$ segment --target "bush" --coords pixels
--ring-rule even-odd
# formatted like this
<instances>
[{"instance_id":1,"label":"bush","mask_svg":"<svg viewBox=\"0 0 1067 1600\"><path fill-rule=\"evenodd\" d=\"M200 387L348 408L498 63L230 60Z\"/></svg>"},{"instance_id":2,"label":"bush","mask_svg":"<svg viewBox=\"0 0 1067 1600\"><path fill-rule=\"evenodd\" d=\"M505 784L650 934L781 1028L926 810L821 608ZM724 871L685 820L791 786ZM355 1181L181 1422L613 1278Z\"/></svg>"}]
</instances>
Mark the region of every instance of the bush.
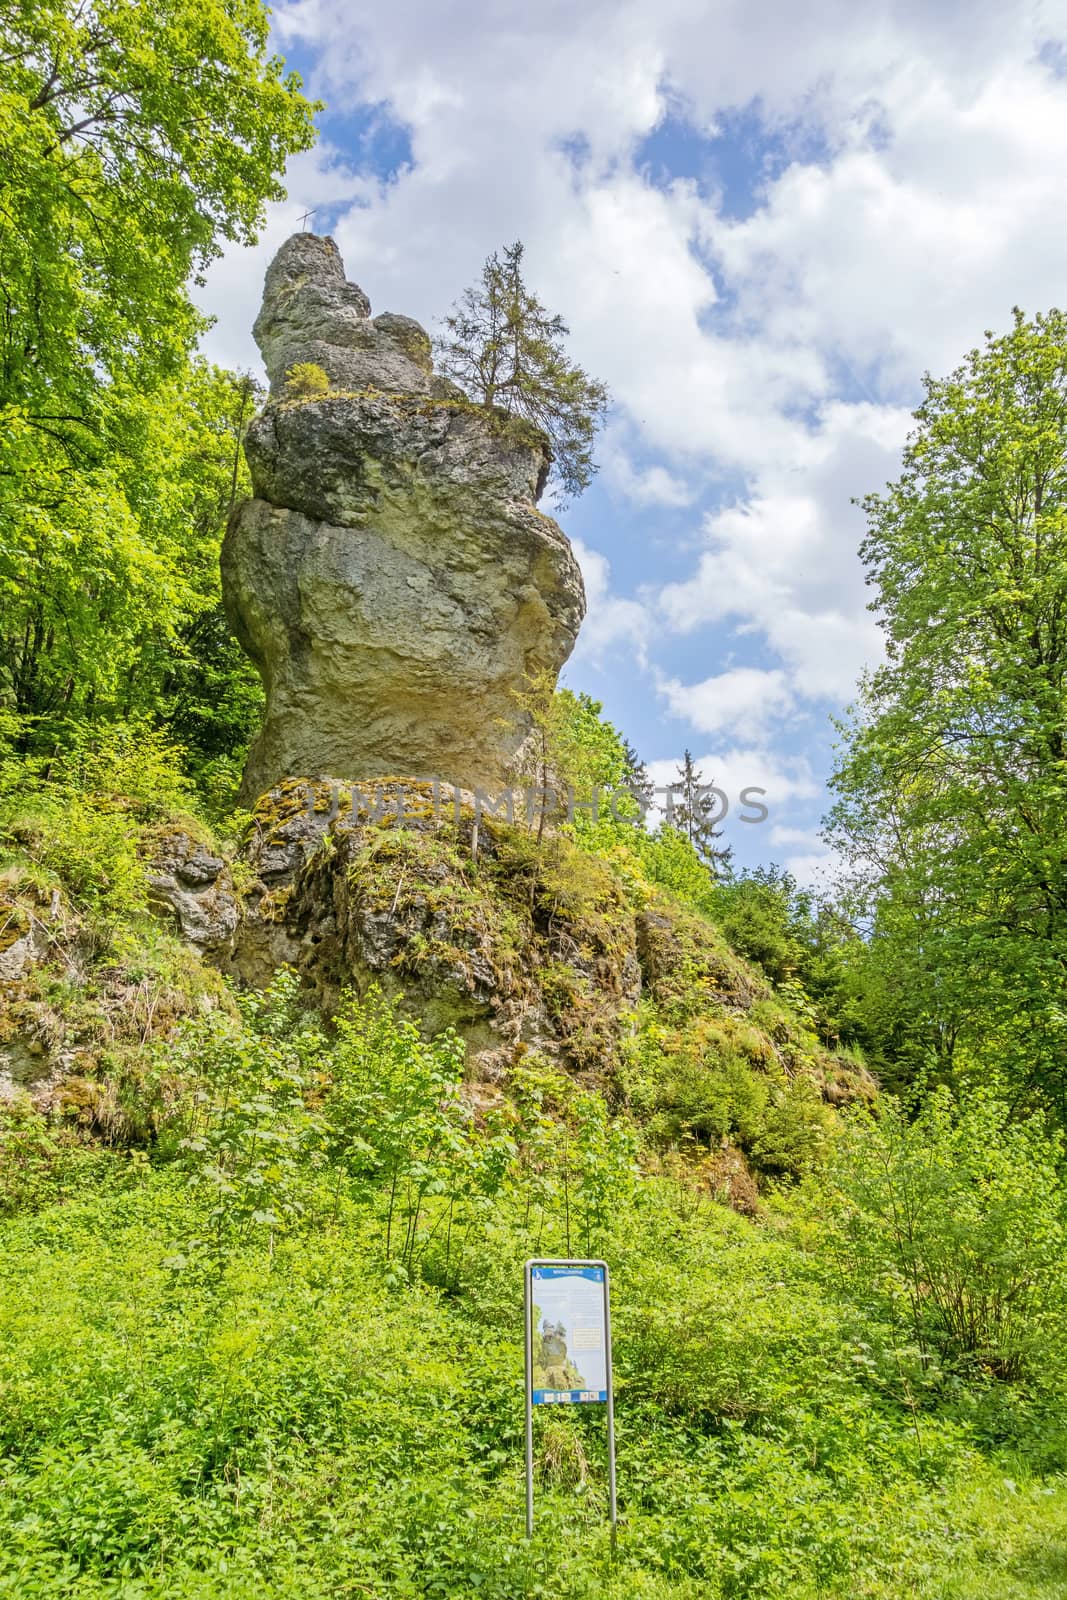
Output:
<instances>
[{"instance_id":1,"label":"bush","mask_svg":"<svg viewBox=\"0 0 1067 1600\"><path fill-rule=\"evenodd\" d=\"M242 1241L258 1231L272 1242L303 1215L309 1190L307 1173L321 1144L321 1127L309 1104L325 1042L313 1016L298 1007L298 978L283 968L264 994L246 993L238 998L239 1018L217 1011L187 1023L167 1055L193 1087L181 1146L194 1183L212 1197L209 1219L213 1241L217 1247Z\"/></svg>"},{"instance_id":2,"label":"bush","mask_svg":"<svg viewBox=\"0 0 1067 1600\"><path fill-rule=\"evenodd\" d=\"M830 1174L835 1199L836 1243L843 1261L861 1285L885 1299L906 1322L923 1352L976 1359L997 1377L1014 1378L1038 1368L1067 1330L1067 1282L1063 1251L1067 1238L1067 1196L1062 1175L1064 1140L1036 1119L1014 1121L1008 1107L987 1090L974 1090L957 1101L944 1087L932 1095L912 1122L897 1101L886 1096L876 1112L855 1115L837 1149Z\"/></svg>"},{"instance_id":3,"label":"bush","mask_svg":"<svg viewBox=\"0 0 1067 1600\"><path fill-rule=\"evenodd\" d=\"M288 368L286 373L285 398L291 400L312 400L320 398L328 393L330 386L328 375L322 367L312 362L300 362Z\"/></svg>"},{"instance_id":4,"label":"bush","mask_svg":"<svg viewBox=\"0 0 1067 1600\"><path fill-rule=\"evenodd\" d=\"M34 1212L113 1174L116 1169L114 1160L94 1146L87 1144L69 1129L53 1126L24 1097L10 1102L0 1101L0 1217Z\"/></svg>"},{"instance_id":5,"label":"bush","mask_svg":"<svg viewBox=\"0 0 1067 1600\"><path fill-rule=\"evenodd\" d=\"M326 1148L332 1161L352 1176L361 1189L376 1184L387 1197L384 1227L384 1252L387 1262L395 1253L404 1272L412 1268L420 1253L419 1225L428 1200L447 1193L455 1201L472 1162L470 1117L460 1097L464 1060L463 1042L450 1029L427 1041L415 1023L400 1016L396 1004L374 988L363 1003L346 994L337 1020L338 1044L330 1064L332 1083L324 1108Z\"/></svg>"},{"instance_id":6,"label":"bush","mask_svg":"<svg viewBox=\"0 0 1067 1600\"><path fill-rule=\"evenodd\" d=\"M122 920L147 909L147 884L138 846L143 826L165 817L178 817L193 830L206 831L187 809L192 803L192 787L181 770L182 752L163 735L145 725L116 725L75 729L66 748L48 760L0 759L0 857L31 867L39 880L62 888L76 908L88 916L103 944L108 943Z\"/></svg>"}]
</instances>

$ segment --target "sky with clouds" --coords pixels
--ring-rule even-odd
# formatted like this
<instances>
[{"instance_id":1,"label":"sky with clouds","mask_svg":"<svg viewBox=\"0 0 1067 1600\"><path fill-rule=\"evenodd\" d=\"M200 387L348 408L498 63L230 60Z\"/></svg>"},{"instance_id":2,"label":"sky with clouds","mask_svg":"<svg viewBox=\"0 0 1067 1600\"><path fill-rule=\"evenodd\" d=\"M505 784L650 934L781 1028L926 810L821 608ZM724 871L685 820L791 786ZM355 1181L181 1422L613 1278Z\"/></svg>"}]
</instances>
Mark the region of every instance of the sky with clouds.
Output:
<instances>
[{"instance_id":1,"label":"sky with clouds","mask_svg":"<svg viewBox=\"0 0 1067 1600\"><path fill-rule=\"evenodd\" d=\"M725 828L740 865L774 861L816 881L825 855L817 833L832 759L833 725L880 646L857 553L864 518L852 501L895 477L924 372L947 373L988 330L1007 330L1014 304L1031 314L1067 300L1067 0L897 0L897 4L728 0L401 0L371 7L344 0L280 0L273 10L273 44L326 104L317 149L291 161L288 200L272 208L259 246L231 251L211 269L200 301L217 319L204 344L214 360L259 369L250 333L267 261L309 207L316 232L330 232L375 310L412 314L432 331L491 251L521 238L528 284L569 323L571 355L610 387L613 403L594 486L561 516L583 566L590 611L563 681L593 694L665 782L685 746L732 801ZM741 822L740 790L766 788L767 821Z\"/></svg>"}]
</instances>

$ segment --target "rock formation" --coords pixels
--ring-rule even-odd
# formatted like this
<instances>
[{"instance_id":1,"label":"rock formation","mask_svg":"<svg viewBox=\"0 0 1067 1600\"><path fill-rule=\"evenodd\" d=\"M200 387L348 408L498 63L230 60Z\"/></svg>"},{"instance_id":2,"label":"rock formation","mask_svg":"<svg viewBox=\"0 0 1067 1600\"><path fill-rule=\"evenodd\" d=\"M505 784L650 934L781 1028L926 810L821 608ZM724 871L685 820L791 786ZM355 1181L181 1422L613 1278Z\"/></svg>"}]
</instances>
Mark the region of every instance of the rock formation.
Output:
<instances>
[{"instance_id":1,"label":"rock formation","mask_svg":"<svg viewBox=\"0 0 1067 1600\"><path fill-rule=\"evenodd\" d=\"M346 279L337 246L328 238L298 233L284 244L267 272L263 305L254 329L271 381L271 400L249 428L246 444L255 497L236 508L222 549L223 591L230 623L262 675L267 699L264 726L250 753L241 794L246 805L286 775L347 779L400 775L496 789L514 773L531 725L514 698L535 672L556 674L570 653L584 613L583 583L568 540L556 523L535 508L551 462L546 438L530 426L474 406L447 380L433 374L429 339L417 322L389 313L373 318L364 292ZM306 362L322 369L331 387L317 399L289 395L287 373Z\"/></svg>"},{"instance_id":2,"label":"rock formation","mask_svg":"<svg viewBox=\"0 0 1067 1600\"><path fill-rule=\"evenodd\" d=\"M384 806L378 821L328 784L291 779L259 798L237 870L180 830L170 830L153 845L152 898L170 909L184 937L232 979L262 989L282 964L298 972L306 995L329 1016L347 988L363 995L373 984L398 997L430 1033L454 1026L466 1044L472 1083L499 1084L530 1051L615 1094L627 1078L636 1009L645 1001L663 1021L660 1043L690 1063L677 1082L684 1100L689 1072L746 1066L775 1095L796 1078L832 1106L871 1095L874 1085L862 1068L821 1048L800 1021L775 1004L772 987L761 973L731 952L722 933L657 890L644 891L637 906L611 866L555 832L539 848L527 829L482 816L465 799L412 784L400 804L397 785L365 780L365 795L378 794Z\"/></svg>"}]
</instances>

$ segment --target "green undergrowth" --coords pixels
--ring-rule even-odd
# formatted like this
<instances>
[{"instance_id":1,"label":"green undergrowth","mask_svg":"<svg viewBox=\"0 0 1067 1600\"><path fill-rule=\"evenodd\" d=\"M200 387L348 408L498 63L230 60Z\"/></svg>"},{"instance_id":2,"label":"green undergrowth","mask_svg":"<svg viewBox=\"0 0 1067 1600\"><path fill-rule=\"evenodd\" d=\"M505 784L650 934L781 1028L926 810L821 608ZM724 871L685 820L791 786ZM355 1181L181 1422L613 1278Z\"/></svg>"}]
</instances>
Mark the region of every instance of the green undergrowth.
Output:
<instances>
[{"instance_id":1,"label":"green undergrowth","mask_svg":"<svg viewBox=\"0 0 1067 1600\"><path fill-rule=\"evenodd\" d=\"M665 1185L652 1184L599 1241L613 1263L621 1526L614 1564L606 1541L603 1421L597 1413L537 1418L537 1528L531 1545L523 1539L521 1262L526 1240L505 1213L481 1243L478 1275L458 1295L421 1281L397 1283L381 1261L376 1220L353 1205L266 1248L259 1241L198 1261L186 1241L205 1227L205 1215L176 1173L160 1172L124 1193L80 1200L4 1226L0 1291L0 1594L156 1595L593 1596L1052 1596L1063 1592L1067 1483L1034 1478L1017 1458L992 1454L960 1405L908 1410L895 1369L891 1331L861 1307L829 1293L818 1266L789 1244L708 1204L693 1215Z\"/></svg>"},{"instance_id":2,"label":"green undergrowth","mask_svg":"<svg viewBox=\"0 0 1067 1600\"><path fill-rule=\"evenodd\" d=\"M388 923L394 949L383 975L434 1026L483 1014L489 995L499 1037L520 1036L512 1066L521 1058L523 1020L544 1013L561 1063L631 1113L663 1148L680 1143L708 1155L726 1141L765 1177L797 1178L817 1163L836 1123L833 1105L871 1095L874 1085L859 1062L827 1049L792 990L780 993L756 965L738 956L709 916L680 899L620 842L598 854L591 838L561 830L544 835L463 809L457 820L448 801L436 811L429 786L405 785L405 826L398 826L388 799L398 780L363 786L376 794L384 814L372 822L342 795L339 816L317 844L296 888L270 904L270 913L302 929L315 923L324 904L333 907L333 922L307 959L311 979L327 997L346 982L352 950L368 921ZM256 823L268 843L306 802L308 786L295 781L264 797L256 811ZM331 810L328 785L312 786L316 804L325 815ZM665 853L676 864L680 853L672 844Z\"/></svg>"},{"instance_id":3,"label":"green undergrowth","mask_svg":"<svg viewBox=\"0 0 1067 1600\"><path fill-rule=\"evenodd\" d=\"M1067 1507L1063 1283L1055 1246L1067 1218L1055 1144L1010 1124L992 1099L959 1116L945 1102L917 1131L860 1120L827 1173L754 1223L706 1197L681 1168L656 1172L626 1119L546 1062L519 1071L508 1095L479 1109L462 1093L463 1053L454 1034L429 1039L381 995L346 1001L329 1038L284 974L267 994L186 1021L166 1051L185 1089L151 1152L37 1151L38 1188L0 1226L0 1595L102 1595L638 1596L1049 1597L1062 1593ZM608 1548L603 1414L557 1409L536 1418L537 1528L529 1545L523 1535L522 1261L530 1254L601 1254L612 1263L621 1523L615 1559ZM935 1301L909 1299L908 1282L957 1284L964 1272L964 1305L985 1308L987 1326L978 1345ZM960 1154L989 1148L985 1202L975 1202ZM1029 1294L1026 1337L997 1314L1016 1284ZM913 1225L906 1239L893 1230L900 1193L909 1194ZM16 1160L40 1128L24 1111ZM13 1159L10 1129L0 1135L0 1165Z\"/></svg>"},{"instance_id":4,"label":"green undergrowth","mask_svg":"<svg viewBox=\"0 0 1067 1600\"><path fill-rule=\"evenodd\" d=\"M154 1049L184 1018L211 1008L233 1009L232 995L220 976L164 924L152 908L147 867L160 840L177 832L212 849L221 848L189 781L183 776L174 746L146 728L117 728L72 740L67 750L47 760L0 759L0 958L19 938L32 940L32 957L0 985L0 1052L13 1051L43 1072L61 1141L84 1134L99 1142L130 1146L150 1144L176 1090L172 1072Z\"/></svg>"},{"instance_id":5,"label":"green undergrowth","mask_svg":"<svg viewBox=\"0 0 1067 1600\"><path fill-rule=\"evenodd\" d=\"M686 882L684 851L562 835L541 841L496 821L423 831L377 826L355 846L329 834L306 869L311 897L338 889L402 929L400 987L483 957L494 984L535 984L565 1038L591 1053L614 1017L614 1065L598 1073L527 1047L498 1081L470 1081L462 1038L446 1026L429 1036L395 993L343 993L323 1016L287 970L263 993L237 991L151 919L143 867L155 830L202 828L162 749L135 782L136 753L111 748L0 797L9 952L36 927L39 959L6 990L0 1046L62 1055L64 1070L45 1111L21 1098L0 1107L0 1596L595 1596L1050 1600L1067 1592L1067 1302L1062 1144L984 1091L959 1104L943 1092L913 1116L872 1093L859 1059L829 1050L799 986L742 957ZM523 1525L521 1264L528 1255L603 1255L612 1262L621 1518L616 1556L607 1541L603 1415L561 1408L536 1417L537 1529L527 1544ZM626 972L640 973L640 998L625 1003Z\"/></svg>"},{"instance_id":6,"label":"green undergrowth","mask_svg":"<svg viewBox=\"0 0 1067 1600\"><path fill-rule=\"evenodd\" d=\"M834 1122L827 1097L869 1093L861 1070L828 1052L797 1009L787 1004L755 966L737 957L714 924L616 849L597 854L590 840L552 831L542 839L523 827L464 813L458 822L366 826L357 838L327 831L295 885L288 884L261 897L257 914L283 922L298 891L302 916L320 923L324 905L337 907L338 934L315 944L312 982L334 998L350 977L342 916L388 920L395 949L386 976L433 1028L491 1010L500 1034L518 1036L524 1016L544 1013L561 1063L629 1112L664 1150L679 1143L700 1157L729 1144L755 1172L773 1178L798 1178L818 1160ZM0 953L32 929L38 948L19 979L5 985L0 1013L0 1046L57 1064L53 1107L66 1123L112 1143L150 1147L182 1086L153 1050L183 1018L204 1008L232 1010L232 995L217 973L157 922L150 906L146 862L176 831L230 855L204 820L165 740L119 729L107 739L82 743L18 784L0 785ZM298 782L264 799L255 818L260 830L283 827L307 790ZM251 870L239 858L227 872L238 896Z\"/></svg>"}]
</instances>

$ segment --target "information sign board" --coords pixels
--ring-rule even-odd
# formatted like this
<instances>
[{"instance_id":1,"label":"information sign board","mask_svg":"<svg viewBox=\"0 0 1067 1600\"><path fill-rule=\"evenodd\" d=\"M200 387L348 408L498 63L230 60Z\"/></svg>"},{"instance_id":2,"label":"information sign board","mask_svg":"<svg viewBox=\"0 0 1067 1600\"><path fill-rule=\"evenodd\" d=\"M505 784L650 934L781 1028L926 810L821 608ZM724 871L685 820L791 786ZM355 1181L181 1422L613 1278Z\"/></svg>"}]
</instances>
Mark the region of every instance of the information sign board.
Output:
<instances>
[{"instance_id":1,"label":"information sign board","mask_svg":"<svg viewBox=\"0 0 1067 1600\"><path fill-rule=\"evenodd\" d=\"M606 1405L608 1438L609 1504L613 1548L616 1528L616 1497L609 1274L606 1262L598 1260L532 1259L525 1265L527 1534L533 1533L533 1409L542 1405L600 1403Z\"/></svg>"},{"instance_id":2,"label":"information sign board","mask_svg":"<svg viewBox=\"0 0 1067 1600\"><path fill-rule=\"evenodd\" d=\"M607 1402L607 1340L604 1266L569 1263L555 1265L531 1263L532 1324L533 1348L531 1391L532 1404Z\"/></svg>"}]
</instances>

